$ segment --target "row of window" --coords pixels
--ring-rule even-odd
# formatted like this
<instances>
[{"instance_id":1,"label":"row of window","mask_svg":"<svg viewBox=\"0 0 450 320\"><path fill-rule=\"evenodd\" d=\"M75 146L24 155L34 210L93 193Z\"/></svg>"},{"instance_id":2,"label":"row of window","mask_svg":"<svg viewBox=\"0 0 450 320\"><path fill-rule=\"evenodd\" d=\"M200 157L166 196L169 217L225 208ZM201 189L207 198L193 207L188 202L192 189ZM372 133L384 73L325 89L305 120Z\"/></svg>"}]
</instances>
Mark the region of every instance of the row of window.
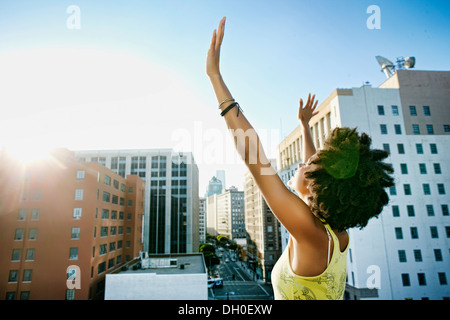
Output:
<instances>
[{"instance_id":1,"label":"row of window","mask_svg":"<svg viewBox=\"0 0 450 320\"><path fill-rule=\"evenodd\" d=\"M434 135L434 128L432 124L426 124L425 127L426 127L426 131L428 135ZM417 135L421 134L420 128L419 124L412 124L412 126L413 134ZM388 128L386 124L380 124L380 131L382 135L387 135L388 133ZM401 124L394 124L394 130L395 134L400 135L402 134ZM450 132L450 125L444 125L444 132Z\"/></svg>"},{"instance_id":2,"label":"row of window","mask_svg":"<svg viewBox=\"0 0 450 320\"><path fill-rule=\"evenodd\" d=\"M441 262L443 261L443 257L442 250L440 249L433 249L434 257L435 262ZM415 262L423 262L422 251L419 249L413 249L413 254ZM398 250L398 254L399 262L402 263L406 263L407 259L406 250Z\"/></svg>"},{"instance_id":3,"label":"row of window","mask_svg":"<svg viewBox=\"0 0 450 320\"><path fill-rule=\"evenodd\" d=\"M416 153L419 154L424 154L423 144L419 143L416 143ZM398 144L397 145L397 150L398 154L405 154L405 149L404 144L400 143ZM438 154L438 149L436 144L432 143L430 143L430 153L433 154ZM389 144L383 144L383 149L386 151L390 153L391 152Z\"/></svg>"},{"instance_id":4,"label":"row of window","mask_svg":"<svg viewBox=\"0 0 450 320\"><path fill-rule=\"evenodd\" d=\"M424 183L423 185L422 183L423 194L426 195L431 195L431 189L430 184L426 183ZM445 195L446 193L444 184L438 182L437 186L437 190L439 195ZM410 184L403 184L404 194L405 195L412 195L411 187ZM393 186L389 188L390 192L390 195L397 195L397 193L396 186Z\"/></svg>"},{"instance_id":5,"label":"row of window","mask_svg":"<svg viewBox=\"0 0 450 320\"><path fill-rule=\"evenodd\" d=\"M439 272L437 275L437 279L440 285L447 285L447 280L446 273L444 272ZM420 286L424 286L428 284L427 283L425 273L418 273L417 275L418 283ZM410 275L407 273L403 273L402 275L401 273L402 282L403 286L411 286Z\"/></svg>"},{"instance_id":6,"label":"row of window","mask_svg":"<svg viewBox=\"0 0 450 320\"><path fill-rule=\"evenodd\" d=\"M435 239L439 238L438 228L435 226L431 226L429 227L430 233L431 239ZM394 230L396 239L400 240L404 238L403 235L403 231L402 227L395 227ZM419 239L419 235L418 228L416 227L410 227L410 233L411 239ZM450 227L446 225L445 230L447 239L448 238L450 238Z\"/></svg>"},{"instance_id":7,"label":"row of window","mask_svg":"<svg viewBox=\"0 0 450 320\"><path fill-rule=\"evenodd\" d=\"M426 204L425 206L426 210L428 216L435 216L435 214L434 205L430 204ZM415 209L414 205L407 205L406 207L408 216L412 217L415 216ZM441 212L443 216L449 216L449 206L446 204L441 204ZM392 211L393 217L400 217L400 209L398 205L392 205Z\"/></svg>"},{"instance_id":8,"label":"row of window","mask_svg":"<svg viewBox=\"0 0 450 320\"><path fill-rule=\"evenodd\" d=\"M391 105L391 111L393 116L399 116L399 109L397 105ZM426 116L431 116L431 110L429 106L423 106L423 115ZM413 116L417 116L417 110L416 106L409 106L410 115ZM385 110L383 105L377 105L378 115L385 115Z\"/></svg>"},{"instance_id":9,"label":"row of window","mask_svg":"<svg viewBox=\"0 0 450 320\"><path fill-rule=\"evenodd\" d=\"M426 174L428 173L426 164L424 163L419 163L418 165L419 173L422 174ZM442 174L441 166L440 163L433 163L433 167L435 175L436 174ZM406 163L402 163L400 164L401 174L408 174L408 167Z\"/></svg>"}]
</instances>

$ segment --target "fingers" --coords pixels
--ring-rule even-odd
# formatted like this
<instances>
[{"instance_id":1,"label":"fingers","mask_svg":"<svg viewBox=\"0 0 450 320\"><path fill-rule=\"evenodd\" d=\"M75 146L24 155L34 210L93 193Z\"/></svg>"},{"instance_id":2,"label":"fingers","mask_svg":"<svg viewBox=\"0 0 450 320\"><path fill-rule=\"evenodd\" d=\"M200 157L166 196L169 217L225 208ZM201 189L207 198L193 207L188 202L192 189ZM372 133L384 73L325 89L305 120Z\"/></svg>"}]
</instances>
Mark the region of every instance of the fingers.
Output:
<instances>
[{"instance_id":1,"label":"fingers","mask_svg":"<svg viewBox=\"0 0 450 320\"><path fill-rule=\"evenodd\" d=\"M223 17L220 22L219 25L217 33L217 39L216 46L219 47L221 46L223 39L224 35L225 25L226 17Z\"/></svg>"},{"instance_id":2,"label":"fingers","mask_svg":"<svg viewBox=\"0 0 450 320\"><path fill-rule=\"evenodd\" d=\"M215 49L216 40L217 34L216 30L214 30L213 33L210 46L210 49L213 49L211 50Z\"/></svg>"}]
</instances>

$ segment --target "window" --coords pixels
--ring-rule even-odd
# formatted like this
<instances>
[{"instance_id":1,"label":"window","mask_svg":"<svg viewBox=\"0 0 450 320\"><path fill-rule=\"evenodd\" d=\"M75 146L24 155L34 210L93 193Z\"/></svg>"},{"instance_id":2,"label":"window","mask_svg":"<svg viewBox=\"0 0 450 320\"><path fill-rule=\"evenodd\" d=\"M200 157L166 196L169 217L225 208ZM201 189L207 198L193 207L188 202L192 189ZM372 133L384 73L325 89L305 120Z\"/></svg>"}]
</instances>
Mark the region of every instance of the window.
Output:
<instances>
[{"instance_id":1,"label":"window","mask_svg":"<svg viewBox=\"0 0 450 320\"><path fill-rule=\"evenodd\" d=\"M24 269L23 276L23 282L31 282L32 280L32 270L30 269Z\"/></svg>"},{"instance_id":2,"label":"window","mask_svg":"<svg viewBox=\"0 0 450 320\"><path fill-rule=\"evenodd\" d=\"M423 184L423 189L424 195L430 195L431 193L429 184Z\"/></svg>"},{"instance_id":3,"label":"window","mask_svg":"<svg viewBox=\"0 0 450 320\"><path fill-rule=\"evenodd\" d=\"M404 145L402 144L397 144L398 153L401 154L405 154L405 152Z\"/></svg>"},{"instance_id":4,"label":"window","mask_svg":"<svg viewBox=\"0 0 450 320\"><path fill-rule=\"evenodd\" d=\"M418 279L419 285L423 286L426 285L426 281L425 274L423 273L418 273Z\"/></svg>"},{"instance_id":5,"label":"window","mask_svg":"<svg viewBox=\"0 0 450 320\"><path fill-rule=\"evenodd\" d=\"M29 240L36 240L37 238L37 234L38 230L37 228L33 228L29 230L28 239Z\"/></svg>"},{"instance_id":6,"label":"window","mask_svg":"<svg viewBox=\"0 0 450 320\"><path fill-rule=\"evenodd\" d=\"M392 208L393 217L398 217L400 216L399 207L398 205L393 205Z\"/></svg>"},{"instance_id":7,"label":"window","mask_svg":"<svg viewBox=\"0 0 450 320\"><path fill-rule=\"evenodd\" d=\"M447 125L443 125L444 131L445 132L450 132L450 125L446 124Z\"/></svg>"},{"instance_id":8,"label":"window","mask_svg":"<svg viewBox=\"0 0 450 320\"><path fill-rule=\"evenodd\" d=\"M27 261L33 261L35 256L35 249L33 248L28 248L26 252L26 256L25 259Z\"/></svg>"},{"instance_id":9,"label":"window","mask_svg":"<svg viewBox=\"0 0 450 320\"><path fill-rule=\"evenodd\" d=\"M417 227L410 227L411 238L413 239L417 239L419 238L418 233Z\"/></svg>"},{"instance_id":10,"label":"window","mask_svg":"<svg viewBox=\"0 0 450 320\"><path fill-rule=\"evenodd\" d=\"M438 153L437 146L437 145L433 143L431 144L430 145L430 150L431 154L436 154Z\"/></svg>"},{"instance_id":11,"label":"window","mask_svg":"<svg viewBox=\"0 0 450 320\"><path fill-rule=\"evenodd\" d=\"M103 192L103 201L106 202L110 202L110 193L106 192Z\"/></svg>"},{"instance_id":12,"label":"window","mask_svg":"<svg viewBox=\"0 0 450 320\"><path fill-rule=\"evenodd\" d=\"M22 253L21 249L14 249L13 248L12 253L11 261L20 261L21 259L21 251Z\"/></svg>"},{"instance_id":13,"label":"window","mask_svg":"<svg viewBox=\"0 0 450 320\"><path fill-rule=\"evenodd\" d=\"M101 227L100 237L101 235L101 237L105 237L108 236L108 227Z\"/></svg>"},{"instance_id":14,"label":"window","mask_svg":"<svg viewBox=\"0 0 450 320\"><path fill-rule=\"evenodd\" d=\"M419 163L419 168L420 174L427 174L426 165L425 163Z\"/></svg>"},{"instance_id":15,"label":"window","mask_svg":"<svg viewBox=\"0 0 450 320\"><path fill-rule=\"evenodd\" d=\"M116 245L116 243L115 242L111 242L110 244L109 242L109 250L110 252L115 251Z\"/></svg>"},{"instance_id":16,"label":"window","mask_svg":"<svg viewBox=\"0 0 450 320\"><path fill-rule=\"evenodd\" d=\"M407 262L406 255L406 254L405 250L398 250L399 262Z\"/></svg>"},{"instance_id":17,"label":"window","mask_svg":"<svg viewBox=\"0 0 450 320\"><path fill-rule=\"evenodd\" d=\"M403 185L404 187L404 191L405 195L411 195L411 188L409 184L405 184Z\"/></svg>"},{"instance_id":18,"label":"window","mask_svg":"<svg viewBox=\"0 0 450 320\"><path fill-rule=\"evenodd\" d=\"M19 209L18 219L16 220L25 220L26 218L26 209Z\"/></svg>"},{"instance_id":19,"label":"window","mask_svg":"<svg viewBox=\"0 0 450 320\"><path fill-rule=\"evenodd\" d=\"M75 298L75 289L67 289L66 292L66 300L74 300Z\"/></svg>"},{"instance_id":20,"label":"window","mask_svg":"<svg viewBox=\"0 0 450 320\"><path fill-rule=\"evenodd\" d=\"M103 262L99 264L98 267L98 274L100 274L106 271L106 262Z\"/></svg>"},{"instance_id":21,"label":"window","mask_svg":"<svg viewBox=\"0 0 450 320\"><path fill-rule=\"evenodd\" d=\"M417 154L423 154L423 145L421 144L416 144L416 150Z\"/></svg>"},{"instance_id":22,"label":"window","mask_svg":"<svg viewBox=\"0 0 450 320\"><path fill-rule=\"evenodd\" d=\"M111 177L110 177L106 175L104 177L104 184L108 186L111 186Z\"/></svg>"},{"instance_id":23,"label":"window","mask_svg":"<svg viewBox=\"0 0 450 320\"><path fill-rule=\"evenodd\" d=\"M427 132L429 135L433 135L434 133L433 125L429 124L426 125L427 131Z\"/></svg>"},{"instance_id":24,"label":"window","mask_svg":"<svg viewBox=\"0 0 450 320\"><path fill-rule=\"evenodd\" d=\"M421 134L420 133L419 125L418 124L414 124L412 125L413 133L413 134L417 135Z\"/></svg>"},{"instance_id":25,"label":"window","mask_svg":"<svg viewBox=\"0 0 450 320\"><path fill-rule=\"evenodd\" d=\"M441 168L439 163L434 163L433 165L435 174L441 174L442 172L441 173Z\"/></svg>"},{"instance_id":26,"label":"window","mask_svg":"<svg viewBox=\"0 0 450 320\"><path fill-rule=\"evenodd\" d=\"M434 251L435 261L440 262L438 261L443 261L443 258L441 249L434 249Z\"/></svg>"},{"instance_id":27,"label":"window","mask_svg":"<svg viewBox=\"0 0 450 320\"><path fill-rule=\"evenodd\" d=\"M71 239L79 239L80 237L80 228L78 227L73 227L71 233Z\"/></svg>"},{"instance_id":28,"label":"window","mask_svg":"<svg viewBox=\"0 0 450 320\"><path fill-rule=\"evenodd\" d=\"M445 194L445 189L444 184L437 184L438 189L438 193L441 195L445 195L446 193Z\"/></svg>"},{"instance_id":29,"label":"window","mask_svg":"<svg viewBox=\"0 0 450 320\"><path fill-rule=\"evenodd\" d=\"M104 219L109 219L109 210L107 209L102 209L102 213L101 218Z\"/></svg>"},{"instance_id":30,"label":"window","mask_svg":"<svg viewBox=\"0 0 450 320\"><path fill-rule=\"evenodd\" d=\"M78 258L78 248L70 248L69 253L69 259L72 260L77 260Z\"/></svg>"},{"instance_id":31,"label":"window","mask_svg":"<svg viewBox=\"0 0 450 320\"><path fill-rule=\"evenodd\" d=\"M402 282L403 286L410 286L410 281L409 274L401 274L402 278Z\"/></svg>"},{"instance_id":32,"label":"window","mask_svg":"<svg viewBox=\"0 0 450 320\"><path fill-rule=\"evenodd\" d=\"M434 213L434 209L433 205L429 204L426 205L427 214L428 216L432 216L436 215Z\"/></svg>"},{"instance_id":33,"label":"window","mask_svg":"<svg viewBox=\"0 0 450 320\"><path fill-rule=\"evenodd\" d=\"M413 116L417 116L416 108L415 106L411 106L409 107L410 113L410 115Z\"/></svg>"},{"instance_id":34,"label":"window","mask_svg":"<svg viewBox=\"0 0 450 320\"><path fill-rule=\"evenodd\" d=\"M385 115L384 108L384 106L382 105L378 105L377 107L378 111L378 115Z\"/></svg>"},{"instance_id":35,"label":"window","mask_svg":"<svg viewBox=\"0 0 450 320\"><path fill-rule=\"evenodd\" d=\"M399 135L402 134L401 129L401 125L397 124L394 125L395 133Z\"/></svg>"},{"instance_id":36,"label":"window","mask_svg":"<svg viewBox=\"0 0 450 320\"><path fill-rule=\"evenodd\" d=\"M407 205L407 208L408 216L413 217L415 216L415 212L414 207L413 205Z\"/></svg>"},{"instance_id":37,"label":"window","mask_svg":"<svg viewBox=\"0 0 450 320\"><path fill-rule=\"evenodd\" d=\"M390 195L397 195L396 188L395 184L394 186L390 187L389 189Z\"/></svg>"},{"instance_id":38,"label":"window","mask_svg":"<svg viewBox=\"0 0 450 320\"><path fill-rule=\"evenodd\" d=\"M401 173L404 174L408 174L407 164L405 163L401 163L400 165L401 169Z\"/></svg>"},{"instance_id":39,"label":"window","mask_svg":"<svg viewBox=\"0 0 450 320\"><path fill-rule=\"evenodd\" d=\"M24 234L24 229L20 228L15 230L15 235L14 240L23 240Z\"/></svg>"},{"instance_id":40,"label":"window","mask_svg":"<svg viewBox=\"0 0 450 320\"><path fill-rule=\"evenodd\" d=\"M40 213L40 209L34 208L33 210L32 208L31 219L32 220L39 220Z\"/></svg>"},{"instance_id":41,"label":"window","mask_svg":"<svg viewBox=\"0 0 450 320\"><path fill-rule=\"evenodd\" d=\"M387 131L387 126L384 124L380 124L380 128L381 134L385 134L389 133Z\"/></svg>"},{"instance_id":42,"label":"window","mask_svg":"<svg viewBox=\"0 0 450 320\"><path fill-rule=\"evenodd\" d=\"M447 283L446 274L444 272L440 272L439 274L438 272L438 276L440 285L447 285Z\"/></svg>"},{"instance_id":43,"label":"window","mask_svg":"<svg viewBox=\"0 0 450 320\"><path fill-rule=\"evenodd\" d=\"M8 282L17 282L18 280L18 270L10 270L8 280Z\"/></svg>"},{"instance_id":44,"label":"window","mask_svg":"<svg viewBox=\"0 0 450 320\"><path fill-rule=\"evenodd\" d=\"M383 150L388 152L389 154L390 152L390 148L389 144L383 144Z\"/></svg>"},{"instance_id":45,"label":"window","mask_svg":"<svg viewBox=\"0 0 450 320\"><path fill-rule=\"evenodd\" d=\"M396 239L403 239L402 228L400 227L396 227L395 230Z\"/></svg>"},{"instance_id":46,"label":"window","mask_svg":"<svg viewBox=\"0 0 450 320\"><path fill-rule=\"evenodd\" d=\"M449 208L447 204L443 204L441 205L442 215L445 216L449 216Z\"/></svg>"},{"instance_id":47,"label":"window","mask_svg":"<svg viewBox=\"0 0 450 320\"><path fill-rule=\"evenodd\" d=\"M392 110L392 115L395 116L399 116L398 106L394 105L391 106Z\"/></svg>"},{"instance_id":48,"label":"window","mask_svg":"<svg viewBox=\"0 0 450 320\"><path fill-rule=\"evenodd\" d=\"M431 115L430 111L430 107L428 106L423 106L424 115L426 116L430 116Z\"/></svg>"},{"instance_id":49,"label":"window","mask_svg":"<svg viewBox=\"0 0 450 320\"><path fill-rule=\"evenodd\" d=\"M83 189L76 189L75 194L75 200L83 200Z\"/></svg>"},{"instance_id":50,"label":"window","mask_svg":"<svg viewBox=\"0 0 450 320\"><path fill-rule=\"evenodd\" d=\"M99 246L99 255L103 255L107 253L107 245L105 244L103 244Z\"/></svg>"},{"instance_id":51,"label":"window","mask_svg":"<svg viewBox=\"0 0 450 320\"><path fill-rule=\"evenodd\" d=\"M81 170L79 170L78 172L77 170L76 179L79 181L84 180L85 176L85 171Z\"/></svg>"},{"instance_id":52,"label":"window","mask_svg":"<svg viewBox=\"0 0 450 320\"><path fill-rule=\"evenodd\" d=\"M436 226L430 226L430 230L431 238L436 238L440 237L438 235L438 231Z\"/></svg>"},{"instance_id":53,"label":"window","mask_svg":"<svg viewBox=\"0 0 450 320\"><path fill-rule=\"evenodd\" d=\"M420 249L417 249L413 250L415 261L416 262L421 262L423 261L421 251Z\"/></svg>"},{"instance_id":54,"label":"window","mask_svg":"<svg viewBox=\"0 0 450 320\"><path fill-rule=\"evenodd\" d=\"M81 219L82 213L82 208L74 208L73 213L73 219L77 220L80 219Z\"/></svg>"}]
</instances>

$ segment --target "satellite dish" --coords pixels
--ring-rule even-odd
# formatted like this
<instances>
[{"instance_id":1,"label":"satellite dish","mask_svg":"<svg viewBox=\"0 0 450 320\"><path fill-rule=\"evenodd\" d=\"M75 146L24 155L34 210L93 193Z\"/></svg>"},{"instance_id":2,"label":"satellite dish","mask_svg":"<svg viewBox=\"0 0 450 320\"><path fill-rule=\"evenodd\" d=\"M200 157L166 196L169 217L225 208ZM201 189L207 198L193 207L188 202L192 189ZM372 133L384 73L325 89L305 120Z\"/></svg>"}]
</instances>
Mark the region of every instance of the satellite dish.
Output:
<instances>
[{"instance_id":1,"label":"satellite dish","mask_svg":"<svg viewBox=\"0 0 450 320\"><path fill-rule=\"evenodd\" d=\"M404 67L408 69L413 68L415 64L415 57L407 57L406 59L405 57Z\"/></svg>"},{"instance_id":2,"label":"satellite dish","mask_svg":"<svg viewBox=\"0 0 450 320\"><path fill-rule=\"evenodd\" d=\"M384 72L387 77L388 78L393 75L394 71L394 67L395 69L393 62L392 62L386 58L381 56L377 56L375 57L382 68L382 70L380 71Z\"/></svg>"}]
</instances>

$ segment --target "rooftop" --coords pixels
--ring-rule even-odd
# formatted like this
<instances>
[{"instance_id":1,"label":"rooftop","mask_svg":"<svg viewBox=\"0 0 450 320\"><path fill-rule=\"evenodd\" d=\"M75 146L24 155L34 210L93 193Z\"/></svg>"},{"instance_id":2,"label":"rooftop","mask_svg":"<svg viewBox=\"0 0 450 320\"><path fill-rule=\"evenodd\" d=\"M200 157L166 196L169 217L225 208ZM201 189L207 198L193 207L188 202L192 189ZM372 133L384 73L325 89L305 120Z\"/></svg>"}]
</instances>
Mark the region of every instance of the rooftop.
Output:
<instances>
[{"instance_id":1,"label":"rooftop","mask_svg":"<svg viewBox=\"0 0 450 320\"><path fill-rule=\"evenodd\" d=\"M156 254L148 255L148 258L136 258L119 268L110 273L112 274L122 274L151 273L160 275L169 274L197 274L206 273L205 263L202 253L194 253L190 254Z\"/></svg>"}]
</instances>

